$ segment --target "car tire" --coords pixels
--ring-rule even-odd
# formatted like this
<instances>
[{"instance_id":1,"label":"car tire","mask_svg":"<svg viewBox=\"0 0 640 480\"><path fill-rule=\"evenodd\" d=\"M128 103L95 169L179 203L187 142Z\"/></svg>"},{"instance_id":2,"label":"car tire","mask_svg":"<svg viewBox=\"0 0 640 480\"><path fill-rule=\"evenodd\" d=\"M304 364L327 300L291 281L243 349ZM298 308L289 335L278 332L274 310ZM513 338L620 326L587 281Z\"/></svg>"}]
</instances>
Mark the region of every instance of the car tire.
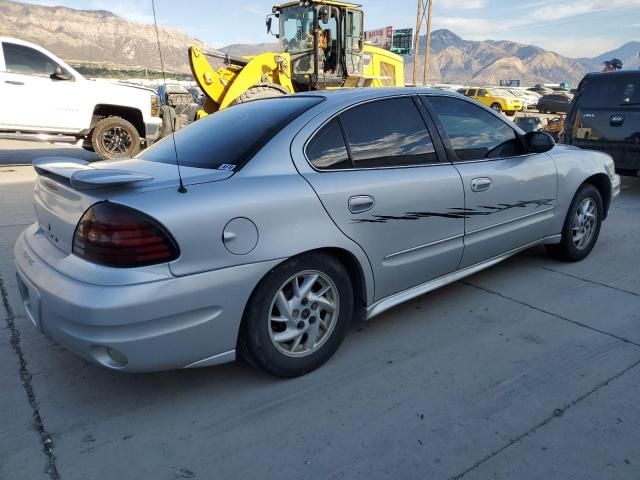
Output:
<instances>
[{"instance_id":1,"label":"car tire","mask_svg":"<svg viewBox=\"0 0 640 480\"><path fill-rule=\"evenodd\" d=\"M134 156L140 151L140 136L136 128L128 121L120 117L114 116L110 116L97 122L91 131L90 135L92 147L101 159L129 158Z\"/></svg>"},{"instance_id":2,"label":"car tire","mask_svg":"<svg viewBox=\"0 0 640 480\"><path fill-rule=\"evenodd\" d=\"M569 262L577 262L587 257L595 245L599 236L603 217L603 202L600 193L596 187L590 184L583 184L572 201L563 226L561 242L558 244L546 245L547 250L551 256ZM583 237L588 234L588 239ZM585 215L590 211L591 215Z\"/></svg>"},{"instance_id":3,"label":"car tire","mask_svg":"<svg viewBox=\"0 0 640 480\"><path fill-rule=\"evenodd\" d=\"M248 89L242 94L237 98L231 102L231 106L249 102L254 100L267 98L271 98L285 95L286 92L278 88L266 85L261 85L259 86L255 86Z\"/></svg>"},{"instance_id":4,"label":"car tire","mask_svg":"<svg viewBox=\"0 0 640 480\"><path fill-rule=\"evenodd\" d=\"M340 346L349 328L353 311L353 291L349 275L344 266L333 256L321 253L310 253L295 257L279 265L269 272L257 286L247 304L241 326L238 342L238 352L249 363L259 367L275 376L287 378L303 375L318 368L330 359ZM298 285L299 295L294 291L294 282ZM305 296L304 291L309 284L309 292Z\"/></svg>"},{"instance_id":5,"label":"car tire","mask_svg":"<svg viewBox=\"0 0 640 480\"><path fill-rule=\"evenodd\" d=\"M499 113L503 112L502 111L502 108L500 104L498 103L494 103L489 107Z\"/></svg>"},{"instance_id":6,"label":"car tire","mask_svg":"<svg viewBox=\"0 0 640 480\"><path fill-rule=\"evenodd\" d=\"M546 108L542 105L539 105L538 108L539 113L544 114L548 113L547 112Z\"/></svg>"},{"instance_id":7,"label":"car tire","mask_svg":"<svg viewBox=\"0 0 640 480\"><path fill-rule=\"evenodd\" d=\"M504 112L507 116L512 117L514 116L516 112L514 111L506 111Z\"/></svg>"}]
</instances>

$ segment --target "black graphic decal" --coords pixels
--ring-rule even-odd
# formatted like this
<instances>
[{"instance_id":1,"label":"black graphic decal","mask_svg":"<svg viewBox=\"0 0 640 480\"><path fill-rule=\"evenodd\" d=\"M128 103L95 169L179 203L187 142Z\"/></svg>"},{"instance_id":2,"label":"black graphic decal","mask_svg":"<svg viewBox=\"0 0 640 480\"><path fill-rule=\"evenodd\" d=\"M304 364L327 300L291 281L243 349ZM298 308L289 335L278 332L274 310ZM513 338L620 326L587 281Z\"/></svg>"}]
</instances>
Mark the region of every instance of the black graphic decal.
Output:
<instances>
[{"instance_id":1,"label":"black graphic decal","mask_svg":"<svg viewBox=\"0 0 640 480\"><path fill-rule=\"evenodd\" d=\"M537 208L544 206L552 206L553 199L537 199L539 200L521 201L511 204L502 203L497 206L477 206L482 210L478 210L471 208L451 207L448 212L407 212L403 215L375 215L370 218L357 218L352 219L352 223L385 223L391 220L417 220L423 218L438 217L456 219L465 219L474 216L480 216L489 215L511 209L516 208L525 208L529 206L533 206Z\"/></svg>"}]
</instances>

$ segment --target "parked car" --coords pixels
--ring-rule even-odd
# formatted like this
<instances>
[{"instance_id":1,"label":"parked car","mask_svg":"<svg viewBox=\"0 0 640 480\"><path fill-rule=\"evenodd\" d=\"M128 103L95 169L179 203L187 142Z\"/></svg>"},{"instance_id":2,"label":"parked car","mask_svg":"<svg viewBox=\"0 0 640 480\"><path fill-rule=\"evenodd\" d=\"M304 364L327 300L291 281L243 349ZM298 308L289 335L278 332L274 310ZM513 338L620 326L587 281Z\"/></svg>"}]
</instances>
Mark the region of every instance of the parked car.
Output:
<instances>
[{"instance_id":1,"label":"parked car","mask_svg":"<svg viewBox=\"0 0 640 480\"><path fill-rule=\"evenodd\" d=\"M499 89L481 88L469 88L465 90L464 95L474 99L498 112L504 112L506 115L511 116L515 115L515 112L523 110L524 106L523 102L509 93Z\"/></svg>"},{"instance_id":2,"label":"parked car","mask_svg":"<svg viewBox=\"0 0 640 480\"><path fill-rule=\"evenodd\" d=\"M541 95L549 95L555 93L555 92L552 88L544 86L545 85L538 84L537 86L531 87L526 90L530 91L535 92Z\"/></svg>"},{"instance_id":3,"label":"parked car","mask_svg":"<svg viewBox=\"0 0 640 480\"><path fill-rule=\"evenodd\" d=\"M526 117L519 117L514 120L515 124L526 133L534 131L538 131L542 130L542 122L539 117L535 116L528 116Z\"/></svg>"},{"instance_id":4,"label":"parked car","mask_svg":"<svg viewBox=\"0 0 640 480\"><path fill-rule=\"evenodd\" d=\"M115 370L144 371L207 366L234 360L236 352L272 374L287 377L304 374L324 364L338 349L353 318L371 318L403 302L481 270L534 245L546 244L552 254L569 261L583 260L593 249L620 181L607 154L554 145L547 133L525 133L491 110L458 94L421 88L317 92L247 102L198 121L153 146L134 159L93 163L45 158L36 161L35 206L37 221L20 235L14 250L20 292L27 316L36 327L86 359Z\"/></svg>"},{"instance_id":5,"label":"parked car","mask_svg":"<svg viewBox=\"0 0 640 480\"><path fill-rule=\"evenodd\" d=\"M612 156L617 168L626 174L640 175L640 71L625 70L616 72L588 74L581 82L567 118L565 130L561 142L571 145L602 151Z\"/></svg>"},{"instance_id":6,"label":"parked car","mask_svg":"<svg viewBox=\"0 0 640 480\"><path fill-rule=\"evenodd\" d=\"M524 105L524 109L533 109L537 108L538 102L540 97L533 95L533 92L529 92L524 90L514 89L508 89L507 92L515 97L521 99Z\"/></svg>"},{"instance_id":7,"label":"parked car","mask_svg":"<svg viewBox=\"0 0 640 480\"><path fill-rule=\"evenodd\" d=\"M143 147L149 146L159 138L162 124L159 114L158 98L154 91L137 85L88 80L62 60L41 47L21 40L0 37L0 138L12 138L33 141L50 141L75 143L83 139L85 149L94 151L103 159L134 156Z\"/></svg>"},{"instance_id":8,"label":"parked car","mask_svg":"<svg viewBox=\"0 0 640 480\"><path fill-rule=\"evenodd\" d=\"M555 93L553 94L543 96L538 102L538 111L541 113L566 113L569 111L573 97L567 93Z\"/></svg>"}]
</instances>

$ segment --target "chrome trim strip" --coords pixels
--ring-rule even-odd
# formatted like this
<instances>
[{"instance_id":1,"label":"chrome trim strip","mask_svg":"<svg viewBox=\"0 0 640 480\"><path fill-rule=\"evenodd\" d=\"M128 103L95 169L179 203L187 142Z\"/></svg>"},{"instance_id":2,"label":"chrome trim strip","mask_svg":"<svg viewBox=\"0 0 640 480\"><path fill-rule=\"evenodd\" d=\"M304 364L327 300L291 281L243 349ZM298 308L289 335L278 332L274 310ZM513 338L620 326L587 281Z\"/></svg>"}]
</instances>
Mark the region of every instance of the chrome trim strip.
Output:
<instances>
[{"instance_id":1,"label":"chrome trim strip","mask_svg":"<svg viewBox=\"0 0 640 480\"><path fill-rule=\"evenodd\" d=\"M370 319L382 313L387 310L407 301L424 294L454 282L492 266L522 251L537 245L555 241L558 235L547 237L517 248L493 258L451 273L392 295L376 302L367 308L367 314L366 319Z\"/></svg>"},{"instance_id":2,"label":"chrome trim strip","mask_svg":"<svg viewBox=\"0 0 640 480\"><path fill-rule=\"evenodd\" d=\"M236 356L236 351L237 350L233 349L226 352L220 353L192 363L182 368L184 369L193 368L198 368L211 366L231 362L235 360Z\"/></svg>"},{"instance_id":3,"label":"chrome trim strip","mask_svg":"<svg viewBox=\"0 0 640 480\"><path fill-rule=\"evenodd\" d=\"M458 239L464 237L464 233L450 237L446 238L429 243L413 247L400 251L390 254L384 257L383 260L387 260L397 256L433 246L453 240Z\"/></svg>"},{"instance_id":4,"label":"chrome trim strip","mask_svg":"<svg viewBox=\"0 0 640 480\"><path fill-rule=\"evenodd\" d=\"M555 207L550 207L550 208L543 210L527 214L520 217L515 218L491 225L482 227L477 229L466 232L466 235L469 235L477 233L488 230L493 228L498 227L514 222L545 213L554 210Z\"/></svg>"}]
</instances>

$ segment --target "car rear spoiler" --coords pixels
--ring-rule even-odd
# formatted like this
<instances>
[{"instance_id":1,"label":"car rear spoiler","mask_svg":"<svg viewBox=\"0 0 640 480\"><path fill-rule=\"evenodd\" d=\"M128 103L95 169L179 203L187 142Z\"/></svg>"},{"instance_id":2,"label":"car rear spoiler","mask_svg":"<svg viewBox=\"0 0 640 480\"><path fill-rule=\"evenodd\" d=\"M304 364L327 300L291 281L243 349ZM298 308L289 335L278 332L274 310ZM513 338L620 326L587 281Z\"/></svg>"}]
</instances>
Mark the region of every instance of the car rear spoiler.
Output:
<instances>
[{"instance_id":1,"label":"car rear spoiler","mask_svg":"<svg viewBox=\"0 0 640 480\"><path fill-rule=\"evenodd\" d=\"M80 159L64 157L42 157L33 160L33 167L39 175L49 173L68 180L72 188L79 190L90 190L108 187L129 185L154 179L153 177L135 172L117 169L98 169L89 165L89 162Z\"/></svg>"}]
</instances>

